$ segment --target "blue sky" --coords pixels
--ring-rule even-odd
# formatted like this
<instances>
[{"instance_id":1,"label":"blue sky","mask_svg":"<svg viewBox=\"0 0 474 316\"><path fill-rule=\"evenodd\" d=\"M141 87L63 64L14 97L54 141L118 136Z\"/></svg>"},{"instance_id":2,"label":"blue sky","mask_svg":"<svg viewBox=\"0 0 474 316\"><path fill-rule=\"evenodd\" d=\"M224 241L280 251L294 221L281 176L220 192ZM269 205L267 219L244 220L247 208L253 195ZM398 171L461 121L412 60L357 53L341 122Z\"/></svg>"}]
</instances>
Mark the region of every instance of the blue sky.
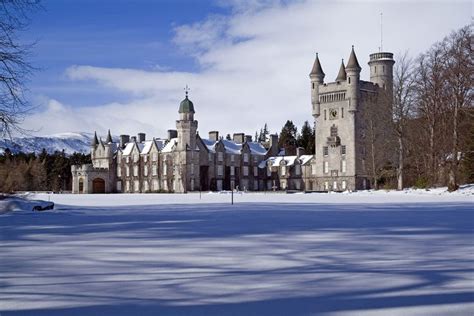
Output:
<instances>
[{"instance_id":1,"label":"blue sky","mask_svg":"<svg viewBox=\"0 0 474 316\"><path fill-rule=\"evenodd\" d=\"M471 1L388 1L230 0L199 1L171 0L62 0L44 0L43 9L32 15L32 24L22 37L25 41L37 41L32 59L33 65L41 69L33 77L28 87L31 103L38 106L36 112L25 120L23 127L45 134L65 132L98 132L104 135L109 127L114 134L146 132L148 136L164 137L167 129L174 128L179 103L183 96L183 88L187 83L191 88L190 96L195 105L200 134L205 136L209 130L219 130L222 134L244 132L252 135L267 122L272 132L278 132L288 118L300 126L306 120L312 121L308 73L314 60L314 53L318 50L327 81L334 80L342 58L347 59L353 44L363 69L362 79L368 80L367 68L368 54L378 51L380 43L380 11L384 16L384 49L397 54L407 50L414 57L454 30L470 23L472 14Z\"/></svg>"}]
</instances>

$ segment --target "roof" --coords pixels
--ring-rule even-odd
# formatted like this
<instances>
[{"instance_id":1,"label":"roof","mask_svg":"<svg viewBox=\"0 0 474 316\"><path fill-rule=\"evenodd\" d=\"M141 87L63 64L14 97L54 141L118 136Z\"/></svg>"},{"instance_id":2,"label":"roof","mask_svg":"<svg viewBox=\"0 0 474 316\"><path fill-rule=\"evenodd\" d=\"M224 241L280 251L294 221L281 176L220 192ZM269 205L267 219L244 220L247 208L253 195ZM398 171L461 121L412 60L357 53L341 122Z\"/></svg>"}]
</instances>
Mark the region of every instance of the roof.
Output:
<instances>
[{"instance_id":1,"label":"roof","mask_svg":"<svg viewBox=\"0 0 474 316\"><path fill-rule=\"evenodd\" d=\"M336 81L346 81L347 79L344 63L344 62L342 59L338 75L337 76Z\"/></svg>"},{"instance_id":2,"label":"roof","mask_svg":"<svg viewBox=\"0 0 474 316\"><path fill-rule=\"evenodd\" d=\"M186 94L185 100L181 101L179 109L179 113L195 113L194 108L193 102L192 101L188 99L188 95Z\"/></svg>"},{"instance_id":3,"label":"roof","mask_svg":"<svg viewBox=\"0 0 474 316\"><path fill-rule=\"evenodd\" d=\"M158 149L158 150L162 150L162 149L165 145L165 140L159 139L152 139L154 140L149 140L144 142L144 146L141 152L141 154L148 154L152 147L154 141L155 143L155 144Z\"/></svg>"},{"instance_id":4,"label":"roof","mask_svg":"<svg viewBox=\"0 0 474 316\"><path fill-rule=\"evenodd\" d=\"M286 166L293 166L298 158L297 156L277 156L275 157L270 157L266 160L260 162L259 167L260 168L265 168L268 164L268 162L271 162L271 167L276 167L280 166L283 161L286 163ZM299 163L303 165L309 162L315 156L311 155L301 155L299 158Z\"/></svg>"},{"instance_id":5,"label":"roof","mask_svg":"<svg viewBox=\"0 0 474 316\"><path fill-rule=\"evenodd\" d=\"M110 130L109 128L106 140L106 143L111 143L113 142Z\"/></svg>"},{"instance_id":6,"label":"roof","mask_svg":"<svg viewBox=\"0 0 474 316\"><path fill-rule=\"evenodd\" d=\"M313 67L311 71L310 76L312 75L316 75L325 76L324 72L323 71L319 60L318 53L316 53L316 57L314 62Z\"/></svg>"},{"instance_id":7,"label":"roof","mask_svg":"<svg viewBox=\"0 0 474 316\"><path fill-rule=\"evenodd\" d=\"M355 69L360 71L362 69L359 64L354 50L354 46L352 46L351 54L350 55L346 69Z\"/></svg>"},{"instance_id":8,"label":"roof","mask_svg":"<svg viewBox=\"0 0 474 316\"><path fill-rule=\"evenodd\" d=\"M243 144L234 142L235 141L224 139L219 140L224 146L226 153L241 154ZM251 154L256 155L266 155L267 151L260 142L245 142L248 144ZM210 152L215 153L215 148L219 141L215 141L210 139L202 139L204 144Z\"/></svg>"},{"instance_id":9,"label":"roof","mask_svg":"<svg viewBox=\"0 0 474 316\"><path fill-rule=\"evenodd\" d=\"M91 146L95 146L98 145L99 142L96 131L94 134L94 136Z\"/></svg>"},{"instance_id":10,"label":"roof","mask_svg":"<svg viewBox=\"0 0 474 316\"><path fill-rule=\"evenodd\" d=\"M161 151L164 152L172 152L174 148L177 144L177 138L173 138L167 143L166 144Z\"/></svg>"}]
</instances>

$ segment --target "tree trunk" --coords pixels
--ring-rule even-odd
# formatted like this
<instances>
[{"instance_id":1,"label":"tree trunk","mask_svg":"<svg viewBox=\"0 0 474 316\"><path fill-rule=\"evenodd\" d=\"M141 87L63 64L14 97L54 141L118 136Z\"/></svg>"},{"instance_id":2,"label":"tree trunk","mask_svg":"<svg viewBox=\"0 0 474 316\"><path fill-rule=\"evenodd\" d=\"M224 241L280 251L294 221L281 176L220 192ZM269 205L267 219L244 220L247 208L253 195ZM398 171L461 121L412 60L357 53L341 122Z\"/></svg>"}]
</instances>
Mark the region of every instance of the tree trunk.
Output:
<instances>
[{"instance_id":1,"label":"tree trunk","mask_svg":"<svg viewBox=\"0 0 474 316\"><path fill-rule=\"evenodd\" d=\"M457 132L458 114L458 104L456 99L455 102L453 117L453 130L452 157L450 165L448 183L448 191L452 192L456 190L460 187L457 182L458 157L458 136Z\"/></svg>"},{"instance_id":2,"label":"tree trunk","mask_svg":"<svg viewBox=\"0 0 474 316\"><path fill-rule=\"evenodd\" d=\"M403 174L404 154L403 135L404 134L400 133L399 133L398 137L399 149L398 165L397 176L397 183L398 181L397 188L399 190L403 190Z\"/></svg>"}]
</instances>

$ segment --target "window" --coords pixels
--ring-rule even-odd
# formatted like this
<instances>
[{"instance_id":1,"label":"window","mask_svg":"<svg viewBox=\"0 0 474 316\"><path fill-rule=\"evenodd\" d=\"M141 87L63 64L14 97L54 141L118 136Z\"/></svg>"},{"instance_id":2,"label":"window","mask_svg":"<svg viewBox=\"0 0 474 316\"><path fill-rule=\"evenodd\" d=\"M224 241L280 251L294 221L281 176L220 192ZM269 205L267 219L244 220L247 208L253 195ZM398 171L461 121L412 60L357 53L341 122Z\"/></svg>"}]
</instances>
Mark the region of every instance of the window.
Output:
<instances>
[{"instance_id":1,"label":"window","mask_svg":"<svg viewBox=\"0 0 474 316\"><path fill-rule=\"evenodd\" d=\"M244 176L248 176L249 174L249 167L248 166L244 166L243 169L243 174Z\"/></svg>"},{"instance_id":2,"label":"window","mask_svg":"<svg viewBox=\"0 0 474 316\"><path fill-rule=\"evenodd\" d=\"M218 161L221 162L223 161L223 152L218 152Z\"/></svg>"},{"instance_id":3,"label":"window","mask_svg":"<svg viewBox=\"0 0 474 316\"><path fill-rule=\"evenodd\" d=\"M138 176L138 166L133 166L133 176L136 176L134 177Z\"/></svg>"},{"instance_id":4,"label":"window","mask_svg":"<svg viewBox=\"0 0 474 316\"><path fill-rule=\"evenodd\" d=\"M159 181L156 179L154 179L152 183L153 187L153 189L154 191L158 191L159 189Z\"/></svg>"},{"instance_id":5,"label":"window","mask_svg":"<svg viewBox=\"0 0 474 316\"><path fill-rule=\"evenodd\" d=\"M344 108L341 108L341 118L344 118Z\"/></svg>"},{"instance_id":6,"label":"window","mask_svg":"<svg viewBox=\"0 0 474 316\"><path fill-rule=\"evenodd\" d=\"M144 176L148 176L148 167L149 166L145 165L143 171Z\"/></svg>"},{"instance_id":7,"label":"window","mask_svg":"<svg viewBox=\"0 0 474 316\"><path fill-rule=\"evenodd\" d=\"M134 154L133 157L133 162L138 162L139 160L139 155L138 154Z\"/></svg>"},{"instance_id":8,"label":"window","mask_svg":"<svg viewBox=\"0 0 474 316\"><path fill-rule=\"evenodd\" d=\"M346 160L342 160L341 163L341 172L345 173L346 171Z\"/></svg>"},{"instance_id":9,"label":"window","mask_svg":"<svg viewBox=\"0 0 474 316\"><path fill-rule=\"evenodd\" d=\"M126 187L125 185L126 189L126 192L130 192L130 181L127 180L126 183Z\"/></svg>"},{"instance_id":10,"label":"window","mask_svg":"<svg viewBox=\"0 0 474 316\"><path fill-rule=\"evenodd\" d=\"M139 192L139 182L138 180L134 180L134 190L135 192Z\"/></svg>"},{"instance_id":11,"label":"window","mask_svg":"<svg viewBox=\"0 0 474 316\"><path fill-rule=\"evenodd\" d=\"M145 192L149 191L149 186L148 181L145 180L143 183L143 187Z\"/></svg>"},{"instance_id":12,"label":"window","mask_svg":"<svg viewBox=\"0 0 474 316\"><path fill-rule=\"evenodd\" d=\"M157 176L158 172L158 167L157 165L153 165L152 168L152 174L153 176Z\"/></svg>"},{"instance_id":13,"label":"window","mask_svg":"<svg viewBox=\"0 0 474 316\"><path fill-rule=\"evenodd\" d=\"M314 81L312 84L312 89L316 88L315 87Z\"/></svg>"},{"instance_id":14,"label":"window","mask_svg":"<svg viewBox=\"0 0 474 316\"><path fill-rule=\"evenodd\" d=\"M378 67L374 66L374 71L375 75L377 72L377 68Z\"/></svg>"},{"instance_id":15,"label":"window","mask_svg":"<svg viewBox=\"0 0 474 316\"><path fill-rule=\"evenodd\" d=\"M286 186L286 181L281 181L281 187L284 191L285 190L287 185Z\"/></svg>"},{"instance_id":16,"label":"window","mask_svg":"<svg viewBox=\"0 0 474 316\"><path fill-rule=\"evenodd\" d=\"M298 163L296 166L295 164L295 175L300 175L301 173L301 167Z\"/></svg>"},{"instance_id":17,"label":"window","mask_svg":"<svg viewBox=\"0 0 474 316\"><path fill-rule=\"evenodd\" d=\"M258 162L258 157L257 156L253 156L253 162L256 163Z\"/></svg>"},{"instance_id":18,"label":"window","mask_svg":"<svg viewBox=\"0 0 474 316\"><path fill-rule=\"evenodd\" d=\"M341 155L346 155L346 145L342 145L341 148Z\"/></svg>"},{"instance_id":19,"label":"window","mask_svg":"<svg viewBox=\"0 0 474 316\"><path fill-rule=\"evenodd\" d=\"M117 177L121 177L121 168L119 165L117 168Z\"/></svg>"},{"instance_id":20,"label":"window","mask_svg":"<svg viewBox=\"0 0 474 316\"><path fill-rule=\"evenodd\" d=\"M281 175L284 176L286 175L286 166L282 166L281 169Z\"/></svg>"},{"instance_id":21,"label":"window","mask_svg":"<svg viewBox=\"0 0 474 316\"><path fill-rule=\"evenodd\" d=\"M325 161L324 164L324 173L328 173L329 171L329 165L328 161Z\"/></svg>"},{"instance_id":22,"label":"window","mask_svg":"<svg viewBox=\"0 0 474 316\"><path fill-rule=\"evenodd\" d=\"M128 165L126 167L125 165L126 172L126 176L129 177L130 175L130 169Z\"/></svg>"},{"instance_id":23,"label":"window","mask_svg":"<svg viewBox=\"0 0 474 316\"><path fill-rule=\"evenodd\" d=\"M153 154L152 152L152 161L156 162L158 159L158 153L154 152Z\"/></svg>"},{"instance_id":24,"label":"window","mask_svg":"<svg viewBox=\"0 0 474 316\"><path fill-rule=\"evenodd\" d=\"M143 161L146 162L148 161L148 156L146 155L143 156Z\"/></svg>"},{"instance_id":25,"label":"window","mask_svg":"<svg viewBox=\"0 0 474 316\"><path fill-rule=\"evenodd\" d=\"M326 120L327 119L326 110L324 110L324 120Z\"/></svg>"},{"instance_id":26,"label":"window","mask_svg":"<svg viewBox=\"0 0 474 316\"><path fill-rule=\"evenodd\" d=\"M209 153L208 156L209 161L210 161L214 160L212 158L212 153Z\"/></svg>"},{"instance_id":27,"label":"window","mask_svg":"<svg viewBox=\"0 0 474 316\"><path fill-rule=\"evenodd\" d=\"M333 183L333 190L337 190L338 186L337 187L337 183L335 180Z\"/></svg>"},{"instance_id":28,"label":"window","mask_svg":"<svg viewBox=\"0 0 474 316\"><path fill-rule=\"evenodd\" d=\"M329 185L328 181L325 181L324 186L324 190L328 191L329 189Z\"/></svg>"},{"instance_id":29,"label":"window","mask_svg":"<svg viewBox=\"0 0 474 316\"><path fill-rule=\"evenodd\" d=\"M217 175L219 176L223 176L223 167L222 165L218 165L217 168Z\"/></svg>"},{"instance_id":30,"label":"window","mask_svg":"<svg viewBox=\"0 0 474 316\"><path fill-rule=\"evenodd\" d=\"M163 165L163 175L167 175L167 166L166 161Z\"/></svg>"},{"instance_id":31,"label":"window","mask_svg":"<svg viewBox=\"0 0 474 316\"><path fill-rule=\"evenodd\" d=\"M233 176L235 175L235 168L236 167L232 166L230 168L230 175Z\"/></svg>"},{"instance_id":32,"label":"window","mask_svg":"<svg viewBox=\"0 0 474 316\"><path fill-rule=\"evenodd\" d=\"M126 160L126 163L130 163L130 158L128 155L125 160Z\"/></svg>"},{"instance_id":33,"label":"window","mask_svg":"<svg viewBox=\"0 0 474 316\"><path fill-rule=\"evenodd\" d=\"M190 169L190 174L193 175L194 175L194 164L191 164Z\"/></svg>"},{"instance_id":34,"label":"window","mask_svg":"<svg viewBox=\"0 0 474 316\"><path fill-rule=\"evenodd\" d=\"M256 180L254 180L253 187L254 190L258 190L258 181Z\"/></svg>"},{"instance_id":35,"label":"window","mask_svg":"<svg viewBox=\"0 0 474 316\"><path fill-rule=\"evenodd\" d=\"M231 162L234 162L235 160L235 155L231 154L230 156L231 160Z\"/></svg>"},{"instance_id":36,"label":"window","mask_svg":"<svg viewBox=\"0 0 474 316\"><path fill-rule=\"evenodd\" d=\"M244 153L243 158L244 158L244 162L247 163L249 162L249 154L248 153Z\"/></svg>"},{"instance_id":37,"label":"window","mask_svg":"<svg viewBox=\"0 0 474 316\"><path fill-rule=\"evenodd\" d=\"M348 82L350 85L351 81L350 79L352 78L348 77Z\"/></svg>"},{"instance_id":38,"label":"window","mask_svg":"<svg viewBox=\"0 0 474 316\"><path fill-rule=\"evenodd\" d=\"M122 190L122 182L121 181L117 181L116 185L118 193L119 192L123 191Z\"/></svg>"},{"instance_id":39,"label":"window","mask_svg":"<svg viewBox=\"0 0 474 316\"><path fill-rule=\"evenodd\" d=\"M324 156L328 156L328 146L324 146L323 149L323 154Z\"/></svg>"},{"instance_id":40,"label":"window","mask_svg":"<svg viewBox=\"0 0 474 316\"><path fill-rule=\"evenodd\" d=\"M253 169L253 173L256 178L258 175L258 167L254 166Z\"/></svg>"},{"instance_id":41,"label":"window","mask_svg":"<svg viewBox=\"0 0 474 316\"><path fill-rule=\"evenodd\" d=\"M345 180L343 180L342 183L342 190L346 190L347 185Z\"/></svg>"},{"instance_id":42,"label":"window","mask_svg":"<svg viewBox=\"0 0 474 316\"><path fill-rule=\"evenodd\" d=\"M194 191L194 185L195 187L194 178L191 179L190 190L193 191Z\"/></svg>"},{"instance_id":43,"label":"window","mask_svg":"<svg viewBox=\"0 0 474 316\"><path fill-rule=\"evenodd\" d=\"M314 164L312 165L311 166L311 170L313 175L317 174L316 173L316 165Z\"/></svg>"}]
</instances>

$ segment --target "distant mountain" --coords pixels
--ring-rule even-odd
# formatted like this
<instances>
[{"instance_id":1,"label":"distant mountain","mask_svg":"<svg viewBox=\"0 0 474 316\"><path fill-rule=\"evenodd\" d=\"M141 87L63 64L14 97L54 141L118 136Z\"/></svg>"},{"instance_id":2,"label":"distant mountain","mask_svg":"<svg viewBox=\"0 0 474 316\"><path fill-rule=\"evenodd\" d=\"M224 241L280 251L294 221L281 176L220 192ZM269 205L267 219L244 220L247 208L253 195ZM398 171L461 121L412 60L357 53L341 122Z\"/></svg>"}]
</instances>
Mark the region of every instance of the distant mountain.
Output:
<instances>
[{"instance_id":1,"label":"distant mountain","mask_svg":"<svg viewBox=\"0 0 474 316\"><path fill-rule=\"evenodd\" d=\"M15 137L11 140L6 138L4 139L0 139L0 155L8 148L14 153L22 152L29 153L40 153L45 148L48 153L53 153L56 151L60 151L64 150L66 154L73 154L74 152L88 154L90 151L90 145L93 137L93 133L63 133L46 136L37 136Z\"/></svg>"}]
</instances>

